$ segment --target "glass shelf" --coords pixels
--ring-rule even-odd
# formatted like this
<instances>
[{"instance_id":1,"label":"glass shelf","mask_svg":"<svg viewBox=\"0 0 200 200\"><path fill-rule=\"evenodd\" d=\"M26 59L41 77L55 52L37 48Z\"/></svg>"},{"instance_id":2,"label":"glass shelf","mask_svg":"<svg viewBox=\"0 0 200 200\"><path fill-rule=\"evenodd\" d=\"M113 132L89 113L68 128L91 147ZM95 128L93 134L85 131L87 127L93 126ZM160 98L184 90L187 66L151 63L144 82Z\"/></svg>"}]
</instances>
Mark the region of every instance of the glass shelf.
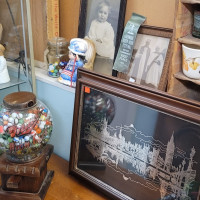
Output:
<instances>
[{"instance_id":1,"label":"glass shelf","mask_svg":"<svg viewBox=\"0 0 200 200\"><path fill-rule=\"evenodd\" d=\"M15 86L21 84L26 83L26 81L22 80L12 76L10 76L10 82L2 84L0 84L0 90L3 89Z\"/></svg>"}]
</instances>

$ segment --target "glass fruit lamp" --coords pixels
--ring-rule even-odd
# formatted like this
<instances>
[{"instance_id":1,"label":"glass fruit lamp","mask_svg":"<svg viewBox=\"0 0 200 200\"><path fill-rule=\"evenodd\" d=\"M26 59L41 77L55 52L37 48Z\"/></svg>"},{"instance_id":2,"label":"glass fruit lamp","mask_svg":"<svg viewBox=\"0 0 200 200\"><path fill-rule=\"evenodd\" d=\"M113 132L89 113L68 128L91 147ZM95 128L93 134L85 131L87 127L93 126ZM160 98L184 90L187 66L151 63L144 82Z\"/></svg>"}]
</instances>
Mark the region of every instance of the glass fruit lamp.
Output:
<instances>
[{"instance_id":1,"label":"glass fruit lamp","mask_svg":"<svg viewBox=\"0 0 200 200\"><path fill-rule=\"evenodd\" d=\"M49 110L45 104L38 100L34 94L30 92L16 92L8 95L4 97L3 102L0 106L0 151L6 152L6 156L9 161L13 162L22 163L31 161L36 158L39 157L43 149L46 145L50 138L52 130L52 116Z\"/></svg>"}]
</instances>

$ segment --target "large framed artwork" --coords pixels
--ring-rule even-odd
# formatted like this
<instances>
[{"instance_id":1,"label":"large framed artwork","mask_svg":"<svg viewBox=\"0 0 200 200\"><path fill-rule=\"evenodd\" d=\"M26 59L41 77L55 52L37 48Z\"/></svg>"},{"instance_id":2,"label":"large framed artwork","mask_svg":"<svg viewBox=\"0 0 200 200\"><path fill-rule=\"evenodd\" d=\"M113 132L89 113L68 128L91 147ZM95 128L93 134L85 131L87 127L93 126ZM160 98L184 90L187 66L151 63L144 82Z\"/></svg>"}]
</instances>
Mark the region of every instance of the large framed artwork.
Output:
<instances>
[{"instance_id":1,"label":"large framed artwork","mask_svg":"<svg viewBox=\"0 0 200 200\"><path fill-rule=\"evenodd\" d=\"M117 53L120 43L124 27L124 23L126 4L126 0L81 0L81 5L79 21L78 33L78 37L83 38L85 37L90 39L93 41L96 48L96 57L94 65L95 71L104 73L109 75L112 73L112 69L113 63ZM103 61L103 66L102 64Z\"/></svg>"},{"instance_id":2,"label":"large framed artwork","mask_svg":"<svg viewBox=\"0 0 200 200\"><path fill-rule=\"evenodd\" d=\"M93 186L113 199L128 200L157 200L162 199L199 200L200 195L200 107L193 102L188 103L183 99L178 98L162 92L156 92L144 87L125 82L113 77L106 76L102 76L84 69L79 69L78 74L74 112L73 128L70 159L70 167L69 172L78 178Z\"/></svg>"}]
</instances>

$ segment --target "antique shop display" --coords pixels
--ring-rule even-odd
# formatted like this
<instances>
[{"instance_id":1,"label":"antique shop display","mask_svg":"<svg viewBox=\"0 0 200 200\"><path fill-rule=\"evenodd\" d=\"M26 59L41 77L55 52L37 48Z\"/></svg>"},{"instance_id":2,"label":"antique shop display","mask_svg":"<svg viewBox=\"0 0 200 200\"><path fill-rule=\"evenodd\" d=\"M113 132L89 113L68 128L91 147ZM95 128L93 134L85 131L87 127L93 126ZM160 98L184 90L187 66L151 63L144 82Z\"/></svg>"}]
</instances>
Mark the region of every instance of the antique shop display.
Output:
<instances>
[{"instance_id":1,"label":"antique shop display","mask_svg":"<svg viewBox=\"0 0 200 200\"><path fill-rule=\"evenodd\" d=\"M109 0L111 1L103 0L98 1L92 0L81 0L81 7L79 19L78 37L83 38L87 38L91 39L94 43L96 48L96 53L97 55L94 64L94 70L100 73L111 75L112 71L113 63L117 53L119 47L122 34L124 26L124 21L126 5L126 0Z\"/></svg>"},{"instance_id":2,"label":"antique shop display","mask_svg":"<svg viewBox=\"0 0 200 200\"><path fill-rule=\"evenodd\" d=\"M65 66L67 61L69 60L68 55L68 43L65 38L59 37L55 37L48 41L48 52L46 56L47 61L48 65L48 75L52 77L59 77L60 74L62 69L64 69Z\"/></svg>"},{"instance_id":3,"label":"antique shop display","mask_svg":"<svg viewBox=\"0 0 200 200\"><path fill-rule=\"evenodd\" d=\"M182 67L184 75L190 78L195 79L199 79L200 81L200 48L198 46L192 45L186 45L182 44Z\"/></svg>"},{"instance_id":4,"label":"antique shop display","mask_svg":"<svg viewBox=\"0 0 200 200\"><path fill-rule=\"evenodd\" d=\"M10 161L22 163L23 162L28 162L38 157L46 145L50 138L52 130L52 118L50 110L40 101L36 100L36 96L32 93L28 92L16 92L8 95L4 98L3 103L0 107L0 147L1 151L5 151L7 157Z\"/></svg>"},{"instance_id":5,"label":"antique shop display","mask_svg":"<svg viewBox=\"0 0 200 200\"><path fill-rule=\"evenodd\" d=\"M119 72L126 72L128 71L129 63L130 65L131 56L136 38L138 30L140 26L146 19L145 17L134 13L132 13L132 15L128 22L127 23L125 28L123 34L119 49L116 59L114 64L113 69Z\"/></svg>"},{"instance_id":6,"label":"antique shop display","mask_svg":"<svg viewBox=\"0 0 200 200\"><path fill-rule=\"evenodd\" d=\"M171 96L158 90L154 91L145 87L120 80L115 78L101 76L92 72L80 68L77 83L72 137L70 163L70 173L84 180L106 194L112 199L129 200L141 200L170 199L168 198L198 200L200 192L200 151L199 147L200 137L200 108L192 105L176 97L171 98Z\"/></svg>"},{"instance_id":7,"label":"antique shop display","mask_svg":"<svg viewBox=\"0 0 200 200\"><path fill-rule=\"evenodd\" d=\"M10 81L9 73L8 72L6 59L4 57L4 53L5 49L3 45L0 44L0 84L6 83Z\"/></svg>"}]
</instances>

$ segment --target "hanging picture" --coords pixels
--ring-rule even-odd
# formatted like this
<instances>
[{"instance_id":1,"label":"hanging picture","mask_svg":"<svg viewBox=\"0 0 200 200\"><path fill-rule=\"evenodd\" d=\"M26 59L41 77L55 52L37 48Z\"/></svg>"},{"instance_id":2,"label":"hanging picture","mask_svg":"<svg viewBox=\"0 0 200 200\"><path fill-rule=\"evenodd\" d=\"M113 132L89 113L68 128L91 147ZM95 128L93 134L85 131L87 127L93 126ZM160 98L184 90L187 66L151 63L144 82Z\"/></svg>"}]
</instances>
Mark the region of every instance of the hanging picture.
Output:
<instances>
[{"instance_id":1,"label":"hanging picture","mask_svg":"<svg viewBox=\"0 0 200 200\"><path fill-rule=\"evenodd\" d=\"M197 200L200 196L200 124L199 107L195 108L188 104L177 98L173 98L163 93L158 93L145 90L126 82L123 82L113 78L103 77L91 72L81 69L79 72L78 86L76 90L76 95L71 148L70 165L70 173L73 174L91 184L101 191L108 195L112 199L128 200L183 199Z\"/></svg>"},{"instance_id":2,"label":"hanging picture","mask_svg":"<svg viewBox=\"0 0 200 200\"><path fill-rule=\"evenodd\" d=\"M78 37L83 38L85 37L92 40L94 42L96 49L96 58L95 62L94 67L96 71L108 74L112 74L112 68L114 59L119 47L122 34L124 26L124 20L126 4L126 0L81 0L81 10L79 20Z\"/></svg>"}]
</instances>

